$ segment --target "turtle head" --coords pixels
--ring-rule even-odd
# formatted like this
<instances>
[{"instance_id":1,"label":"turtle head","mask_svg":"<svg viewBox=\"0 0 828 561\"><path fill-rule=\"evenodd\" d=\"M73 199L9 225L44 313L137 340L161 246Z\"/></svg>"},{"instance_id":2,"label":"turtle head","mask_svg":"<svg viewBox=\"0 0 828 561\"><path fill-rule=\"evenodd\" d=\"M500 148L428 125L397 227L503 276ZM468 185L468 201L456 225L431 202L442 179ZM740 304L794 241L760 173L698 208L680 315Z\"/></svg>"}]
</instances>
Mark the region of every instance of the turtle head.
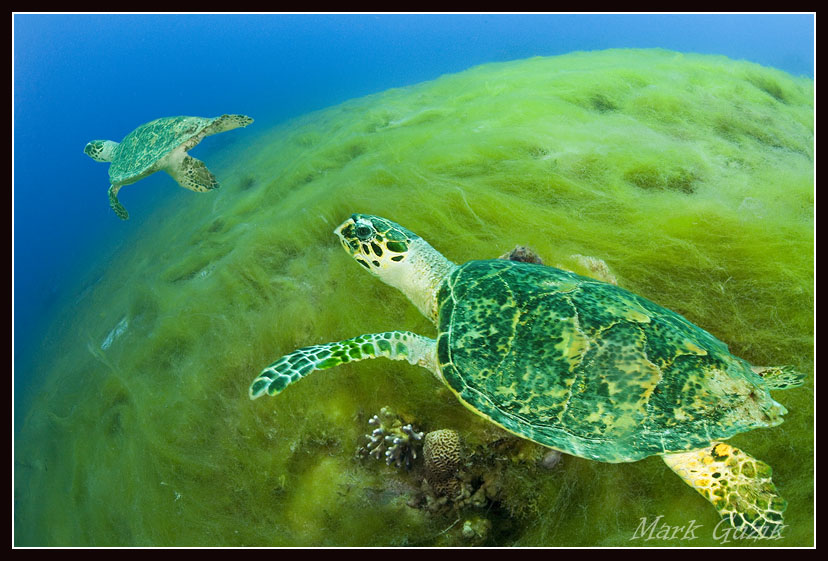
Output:
<instances>
[{"instance_id":1,"label":"turtle head","mask_svg":"<svg viewBox=\"0 0 828 561\"><path fill-rule=\"evenodd\" d=\"M419 236L396 223L381 217L363 214L354 214L334 230L345 250L363 267L386 283L400 290L428 317L436 321L436 292L442 282L456 267Z\"/></svg>"},{"instance_id":2,"label":"turtle head","mask_svg":"<svg viewBox=\"0 0 828 561\"><path fill-rule=\"evenodd\" d=\"M397 265L406 260L413 241L421 238L412 232L389 220L376 216L361 214L354 214L335 230L345 250L361 265L377 276L382 277L384 271L396 268Z\"/></svg>"},{"instance_id":3,"label":"turtle head","mask_svg":"<svg viewBox=\"0 0 828 561\"><path fill-rule=\"evenodd\" d=\"M101 162L111 162L113 158L115 150L120 143L108 140L93 140L85 146L84 151L87 155L96 161Z\"/></svg>"}]
</instances>

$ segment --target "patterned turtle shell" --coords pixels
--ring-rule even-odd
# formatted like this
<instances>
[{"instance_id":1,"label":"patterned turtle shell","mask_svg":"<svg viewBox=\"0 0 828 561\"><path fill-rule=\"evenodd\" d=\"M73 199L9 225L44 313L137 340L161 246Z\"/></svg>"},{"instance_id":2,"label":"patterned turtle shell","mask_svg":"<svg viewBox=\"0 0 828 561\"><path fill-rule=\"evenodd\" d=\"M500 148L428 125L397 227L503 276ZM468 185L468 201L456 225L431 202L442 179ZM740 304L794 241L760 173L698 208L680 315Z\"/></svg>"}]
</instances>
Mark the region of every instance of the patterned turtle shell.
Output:
<instances>
[{"instance_id":1,"label":"patterned turtle shell","mask_svg":"<svg viewBox=\"0 0 828 561\"><path fill-rule=\"evenodd\" d=\"M779 406L772 400L761 378L742 360L730 354L725 344L679 315L619 287L551 267L500 260L471 261L457 268L438 292L439 318L438 358L443 378L466 406L509 431L567 453L608 462L634 461L651 455L695 449L753 428L778 424Z\"/></svg>"},{"instance_id":2,"label":"patterned turtle shell","mask_svg":"<svg viewBox=\"0 0 828 561\"><path fill-rule=\"evenodd\" d=\"M193 146L198 143L197 135L216 119L210 118L183 116L175 116L156 119L137 128L128 134L116 148L109 170L110 182L114 185L130 184L156 171L158 162L173 150L194 139Z\"/></svg>"}]
</instances>

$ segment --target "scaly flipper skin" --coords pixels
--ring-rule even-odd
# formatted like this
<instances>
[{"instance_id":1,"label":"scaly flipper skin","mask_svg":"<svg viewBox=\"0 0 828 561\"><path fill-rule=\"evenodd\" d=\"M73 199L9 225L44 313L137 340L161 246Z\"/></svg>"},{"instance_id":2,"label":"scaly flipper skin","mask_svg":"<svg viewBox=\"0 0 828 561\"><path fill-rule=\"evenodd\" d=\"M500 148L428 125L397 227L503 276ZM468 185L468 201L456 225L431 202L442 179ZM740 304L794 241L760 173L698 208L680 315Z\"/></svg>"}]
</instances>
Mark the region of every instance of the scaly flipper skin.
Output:
<instances>
[{"instance_id":1,"label":"scaly flipper skin","mask_svg":"<svg viewBox=\"0 0 828 561\"><path fill-rule=\"evenodd\" d=\"M799 387L804 384L805 375L795 370L793 366L769 367L754 367L751 369L762 378L768 389L773 390L781 390Z\"/></svg>"},{"instance_id":2,"label":"scaly flipper skin","mask_svg":"<svg viewBox=\"0 0 828 561\"><path fill-rule=\"evenodd\" d=\"M304 347L280 358L262 371L249 388L250 399L255 399L265 394L275 396L289 385L316 370L324 370L349 362L384 357L394 360L407 360L410 364L423 366L434 371L436 362L436 341L407 331L393 331L389 332L362 335L348 340Z\"/></svg>"},{"instance_id":3,"label":"scaly flipper skin","mask_svg":"<svg viewBox=\"0 0 828 561\"><path fill-rule=\"evenodd\" d=\"M121 186L111 185L108 191L108 195L111 207L118 217L123 220L127 220L129 218L129 214L117 198L117 194Z\"/></svg>"},{"instance_id":4,"label":"scaly flipper skin","mask_svg":"<svg viewBox=\"0 0 828 561\"><path fill-rule=\"evenodd\" d=\"M746 537L751 536L771 538L779 536L783 527L783 513L787 505L786 501L779 495L771 479L772 469L767 464L756 459L742 451L725 443L716 442L701 450L665 455L662 460L687 483L713 504L723 518Z\"/></svg>"},{"instance_id":5,"label":"scaly flipper skin","mask_svg":"<svg viewBox=\"0 0 828 561\"><path fill-rule=\"evenodd\" d=\"M219 183L215 176L211 173L204 162L188 155L183 158L179 165L169 169L170 175L178 182L180 186L195 192L205 192L220 187Z\"/></svg>"},{"instance_id":6,"label":"scaly flipper skin","mask_svg":"<svg viewBox=\"0 0 828 561\"><path fill-rule=\"evenodd\" d=\"M240 115L236 114L232 115L225 114L217 118L212 124L205 128L203 135L204 136L221 133L241 127L245 127L252 123L253 119L245 115Z\"/></svg>"}]
</instances>

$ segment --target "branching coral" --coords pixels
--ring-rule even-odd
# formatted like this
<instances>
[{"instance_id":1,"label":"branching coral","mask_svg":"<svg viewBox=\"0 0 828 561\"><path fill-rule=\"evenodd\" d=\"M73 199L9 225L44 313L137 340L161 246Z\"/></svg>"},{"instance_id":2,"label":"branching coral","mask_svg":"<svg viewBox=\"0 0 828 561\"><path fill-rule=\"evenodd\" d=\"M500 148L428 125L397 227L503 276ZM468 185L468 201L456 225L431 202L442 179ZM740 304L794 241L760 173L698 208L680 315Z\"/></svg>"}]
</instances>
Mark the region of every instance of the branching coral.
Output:
<instances>
[{"instance_id":1,"label":"branching coral","mask_svg":"<svg viewBox=\"0 0 828 561\"><path fill-rule=\"evenodd\" d=\"M378 415L374 415L367 423L376 427L371 433L365 435L369 440L367 444L358 450L360 456L369 455L378 460L385 458L387 465L395 465L399 468L403 467L410 469L417 457L417 449L423 439L423 432L418 432L412 424L403 425L401 419L388 408L383 406Z\"/></svg>"}]
</instances>

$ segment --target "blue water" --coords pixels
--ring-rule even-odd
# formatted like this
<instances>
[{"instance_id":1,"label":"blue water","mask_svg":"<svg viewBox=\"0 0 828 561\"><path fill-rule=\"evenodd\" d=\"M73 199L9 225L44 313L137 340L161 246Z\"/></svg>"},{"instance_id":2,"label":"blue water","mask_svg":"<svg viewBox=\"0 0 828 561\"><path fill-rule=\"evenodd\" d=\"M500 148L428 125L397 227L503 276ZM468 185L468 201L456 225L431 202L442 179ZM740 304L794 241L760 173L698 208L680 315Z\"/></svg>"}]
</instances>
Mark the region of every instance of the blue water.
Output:
<instances>
[{"instance_id":1,"label":"blue water","mask_svg":"<svg viewBox=\"0 0 828 561\"><path fill-rule=\"evenodd\" d=\"M25 413L27 396L38 381L31 366L47 327L63 307L69 305L110 254L129 249L122 244L169 195L174 184L162 173L144 180L140 189L130 189L128 206L133 218L122 223L107 205L107 166L90 160L81 150L90 139L120 139L138 125L161 116L242 113L255 117L254 127L263 130L295 116L389 88L409 85L484 63L617 47L659 47L678 51L725 55L779 68L795 75L814 76L814 15L158 15L14 15L13 329L15 420L18 425Z\"/></svg>"}]
</instances>

